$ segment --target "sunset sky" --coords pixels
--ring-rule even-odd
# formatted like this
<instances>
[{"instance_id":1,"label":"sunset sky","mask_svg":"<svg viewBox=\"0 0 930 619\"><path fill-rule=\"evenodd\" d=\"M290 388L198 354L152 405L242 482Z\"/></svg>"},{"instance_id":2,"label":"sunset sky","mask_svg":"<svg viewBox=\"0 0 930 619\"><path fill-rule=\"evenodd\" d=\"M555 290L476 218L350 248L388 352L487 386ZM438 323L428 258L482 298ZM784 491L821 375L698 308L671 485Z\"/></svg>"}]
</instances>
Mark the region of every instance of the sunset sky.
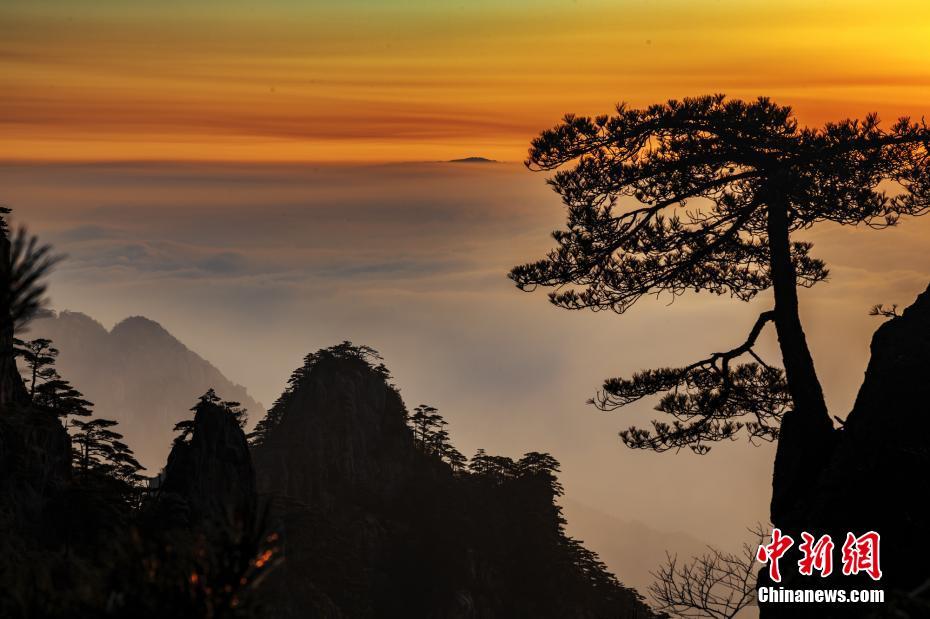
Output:
<instances>
[{"instance_id":1,"label":"sunset sky","mask_svg":"<svg viewBox=\"0 0 930 619\"><path fill-rule=\"evenodd\" d=\"M718 446L707 457L633 452L621 446L616 431L653 418L652 401L610 415L584 404L603 379L650 367L684 364L742 342L755 316L772 301L767 293L750 305L707 295L687 295L673 304L646 298L625 316L554 310L541 294L521 294L505 276L512 265L541 257L552 245L549 231L564 226L565 211L543 178L520 166L530 140L566 113L605 114L620 100L638 105L719 91L740 99L766 95L793 106L803 124L879 112L887 122L901 115L930 115L930 2L705 1L335 2L5 1L0 4L0 203L68 258L51 277L52 308L85 312L109 327L131 314L154 319L268 406L306 353L349 339L381 350L409 407L425 402L440 407L456 446L469 455L479 448L516 457L529 450L550 451L561 461L568 500L621 522L647 523L659 539L634 566L627 555L604 556L624 581L643 587L668 548L660 544L674 531L734 549L748 526L767 518L774 448L736 443ZM870 335L881 322L866 315L872 303L910 304L930 280L930 216L882 233L825 225L804 233L831 269L831 280L801 294L803 320L833 415L848 413L868 360ZM600 550L624 534L618 529L578 530L569 508L569 530ZM479 155L506 162L479 166L438 162ZM778 361L774 336L767 331L762 352Z\"/></svg>"},{"instance_id":2,"label":"sunset sky","mask_svg":"<svg viewBox=\"0 0 930 619\"><path fill-rule=\"evenodd\" d=\"M887 118L926 112L921 106L930 98L930 4L920 1L875 3L859 0L838 2L725 0L698 2L684 0L463 2L384 2L351 0L335 3L288 1L163 2L13 0L0 4L0 157L6 160L97 160L382 161L446 159L476 154L503 160L522 160L529 138L567 112L602 113L621 100L638 106L673 97L719 92L742 98L766 94L795 107L804 123L877 111Z\"/></svg>"}]
</instances>

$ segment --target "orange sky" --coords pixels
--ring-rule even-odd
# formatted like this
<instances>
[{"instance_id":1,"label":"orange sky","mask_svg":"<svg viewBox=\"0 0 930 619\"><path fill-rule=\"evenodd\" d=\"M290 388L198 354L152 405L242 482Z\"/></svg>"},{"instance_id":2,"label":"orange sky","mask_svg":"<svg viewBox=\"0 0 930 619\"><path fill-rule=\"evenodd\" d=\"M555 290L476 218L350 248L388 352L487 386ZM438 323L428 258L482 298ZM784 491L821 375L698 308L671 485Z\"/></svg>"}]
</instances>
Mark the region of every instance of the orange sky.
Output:
<instances>
[{"instance_id":1,"label":"orange sky","mask_svg":"<svg viewBox=\"0 0 930 619\"><path fill-rule=\"evenodd\" d=\"M364 161L431 160L477 155L507 160L521 160L531 137L566 112L601 113L622 99L638 106L667 98L718 91L742 98L766 94L794 106L805 123L879 110L885 119L930 111L930 2L874 2L633 1L621 2L343 2L329 6L279 0L275 2L15 2L0 5L0 160L107 160L136 159Z\"/></svg>"}]
</instances>

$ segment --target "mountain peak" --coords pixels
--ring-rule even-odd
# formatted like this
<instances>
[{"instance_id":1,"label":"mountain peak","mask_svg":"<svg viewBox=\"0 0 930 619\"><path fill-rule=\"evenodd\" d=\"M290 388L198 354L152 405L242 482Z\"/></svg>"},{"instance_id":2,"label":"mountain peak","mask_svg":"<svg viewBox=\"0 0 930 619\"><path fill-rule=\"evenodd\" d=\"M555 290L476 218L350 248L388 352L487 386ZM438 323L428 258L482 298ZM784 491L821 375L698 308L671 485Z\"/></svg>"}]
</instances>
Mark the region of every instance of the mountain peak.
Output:
<instances>
[{"instance_id":1,"label":"mountain peak","mask_svg":"<svg viewBox=\"0 0 930 619\"><path fill-rule=\"evenodd\" d=\"M56 320L61 323L71 325L77 328L79 327L88 330L100 332L106 334L107 330L101 323L88 315L81 312L67 310L63 310L59 312L51 312L47 315L41 316L36 320Z\"/></svg>"},{"instance_id":2,"label":"mountain peak","mask_svg":"<svg viewBox=\"0 0 930 619\"><path fill-rule=\"evenodd\" d=\"M448 163L471 163L484 164L499 163L499 161L479 156L469 156L467 157L449 160Z\"/></svg>"},{"instance_id":3,"label":"mountain peak","mask_svg":"<svg viewBox=\"0 0 930 619\"><path fill-rule=\"evenodd\" d=\"M262 422L263 432L251 451L259 494L269 498L268 518L285 528L284 551L289 559L283 568L269 575L266 601L275 616L285 616L290 608L316 614L356 616L354 608L372 609L377 616L448 617L534 616L539 617L656 617L635 591L624 586L602 566L597 556L566 535L560 508L554 501L563 492L554 474L559 463L548 454L528 453L518 462L503 456L478 455L466 468L462 454L455 468L438 450L451 448L446 431L431 436L409 413L379 354L373 348L344 343L305 356L305 364L294 371L284 393ZM420 583L425 590L443 592L434 596L408 596L408 582ZM334 564L347 578L314 579L315 574L332 574Z\"/></svg>"},{"instance_id":4,"label":"mountain peak","mask_svg":"<svg viewBox=\"0 0 930 619\"><path fill-rule=\"evenodd\" d=\"M175 339L160 323L140 315L125 318L114 326L111 330L111 334L116 334L120 332L140 332L161 335L166 335Z\"/></svg>"},{"instance_id":5,"label":"mountain peak","mask_svg":"<svg viewBox=\"0 0 930 619\"><path fill-rule=\"evenodd\" d=\"M163 463L174 438L173 425L207 389L214 388L223 399L241 402L255 419L264 415L264 408L250 396L245 388L231 381L214 365L193 351L156 321L138 315L125 318L108 331L97 321L83 313L64 311L33 321L29 337L48 337L60 351L57 366L60 372L95 405L95 415L120 421L120 430L142 463L154 471Z\"/></svg>"}]
</instances>

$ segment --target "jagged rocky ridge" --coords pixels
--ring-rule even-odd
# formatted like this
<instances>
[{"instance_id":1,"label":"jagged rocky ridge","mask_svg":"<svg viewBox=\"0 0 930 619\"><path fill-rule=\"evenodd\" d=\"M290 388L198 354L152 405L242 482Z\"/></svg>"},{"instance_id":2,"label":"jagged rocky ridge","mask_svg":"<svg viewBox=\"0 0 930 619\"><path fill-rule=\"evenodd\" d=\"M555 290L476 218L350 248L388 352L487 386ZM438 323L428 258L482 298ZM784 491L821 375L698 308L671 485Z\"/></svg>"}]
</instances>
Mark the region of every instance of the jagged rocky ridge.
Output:
<instances>
[{"instance_id":1,"label":"jagged rocky ridge","mask_svg":"<svg viewBox=\"0 0 930 619\"><path fill-rule=\"evenodd\" d=\"M843 529L862 532L873 529L882 534L882 562L885 584L910 591L930 579L930 568L923 559L930 555L930 540L925 533L930 527L927 499L930 495L930 402L926 389L930 380L930 291L929 287L903 314L888 321L877 330L871 342L871 358L853 408L846 420L829 466L823 476L810 512L813 522L832 523Z\"/></svg>"},{"instance_id":2,"label":"jagged rocky ridge","mask_svg":"<svg viewBox=\"0 0 930 619\"><path fill-rule=\"evenodd\" d=\"M179 514L185 519L180 523L189 526L208 521L236 531L251 531L256 524L257 502L255 476L245 435L234 414L217 399L206 396L198 403L188 436L182 435L175 440L153 498L154 503L179 501L184 505Z\"/></svg>"},{"instance_id":3,"label":"jagged rocky ridge","mask_svg":"<svg viewBox=\"0 0 930 619\"><path fill-rule=\"evenodd\" d=\"M634 590L623 587L590 552L564 534L561 513L555 501L561 490L551 470L533 467L531 457L509 465L503 458L479 472L456 471L438 456L418 449L405 421L406 407L383 369L344 345L309 356L307 365L296 371L289 390L271 410L253 452L259 491L272 504L271 521L283 532L285 563L269 576L264 596L276 617L434 617L457 618L527 617L653 617Z\"/></svg>"},{"instance_id":4,"label":"jagged rocky ridge","mask_svg":"<svg viewBox=\"0 0 930 619\"><path fill-rule=\"evenodd\" d=\"M443 459L418 447L405 421L406 408L382 366L374 366L354 347L343 345L310 356L254 438L254 467L237 408L208 391L194 408L193 419L181 423L162 477L143 498L103 475L71 476L67 435L55 416L41 417L30 406L0 401L0 461L18 463L0 471L4 507L28 500L27 511L0 510L0 524L15 534L0 540L0 576L5 586L0 597L0 614L12 617L120 616L363 617L654 617L636 593L608 574L595 555L565 536L555 497L561 492L549 457L532 453L519 462L488 456L479 472L454 471ZM63 441L35 442L36 432L16 426L19 408L27 420L47 420Z\"/></svg>"}]
</instances>

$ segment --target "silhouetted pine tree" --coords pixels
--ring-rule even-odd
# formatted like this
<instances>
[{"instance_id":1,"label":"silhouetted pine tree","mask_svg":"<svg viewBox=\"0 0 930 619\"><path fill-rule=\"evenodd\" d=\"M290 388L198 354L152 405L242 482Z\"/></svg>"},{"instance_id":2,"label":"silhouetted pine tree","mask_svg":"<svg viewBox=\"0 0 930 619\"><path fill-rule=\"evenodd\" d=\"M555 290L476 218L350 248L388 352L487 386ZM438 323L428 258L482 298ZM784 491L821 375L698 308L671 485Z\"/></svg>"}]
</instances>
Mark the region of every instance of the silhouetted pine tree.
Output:
<instances>
[{"instance_id":1,"label":"silhouetted pine tree","mask_svg":"<svg viewBox=\"0 0 930 619\"><path fill-rule=\"evenodd\" d=\"M87 421L73 420L71 425L77 430L72 435L72 442L76 467L80 477L85 478L93 472L114 477L133 486L142 480L138 473L142 468L135 458L130 448L122 441L123 435L111 429L118 425L116 421L104 419L95 419Z\"/></svg>"},{"instance_id":2,"label":"silhouetted pine tree","mask_svg":"<svg viewBox=\"0 0 930 619\"><path fill-rule=\"evenodd\" d=\"M791 406L804 418L798 425L799 452L811 455L793 467L801 471L819 467L816 457L829 442L832 425L799 317L797 287L810 287L828 277L824 263L811 255L812 244L794 239L795 234L822 222L883 228L895 225L901 216L925 214L930 206L930 127L904 117L885 131L875 115L828 124L818 129L800 128L790 109L763 98L748 103L715 95L658 104L639 110L620 105L614 114L592 118L571 115L533 141L526 165L535 170L558 170L549 181L568 209L567 228L552 233L557 245L543 260L516 267L509 274L519 288L554 287L549 300L558 307L625 312L643 296L666 294L673 298L693 289L748 301L771 287L774 306L759 315L744 344L684 366L643 371L627 379L608 379L592 402L608 411L656 393L666 393L656 408L672 417L672 422L654 421L651 431L633 427L620 435L627 446L661 451L686 447L705 454L710 442L729 439L745 429L751 439L775 439L783 413ZM761 331L769 321L775 323L784 371L765 364L752 349Z\"/></svg>"},{"instance_id":3,"label":"silhouetted pine tree","mask_svg":"<svg viewBox=\"0 0 930 619\"><path fill-rule=\"evenodd\" d=\"M501 483L516 476L517 474L517 466L511 458L503 456L487 454L484 449L479 449L472 458L469 464L469 469L471 473L481 476L487 477L498 483Z\"/></svg>"},{"instance_id":4,"label":"silhouetted pine tree","mask_svg":"<svg viewBox=\"0 0 930 619\"><path fill-rule=\"evenodd\" d=\"M406 415L406 420L413 436L415 446L424 453L436 456L450 465L453 471L457 473L463 471L467 463L467 458L452 445L449 433L444 427L448 424L435 407L422 404L415 408L413 415Z\"/></svg>"},{"instance_id":5,"label":"silhouetted pine tree","mask_svg":"<svg viewBox=\"0 0 930 619\"><path fill-rule=\"evenodd\" d=\"M413 415L409 416L409 423L413 432L415 444L424 452L430 452L433 448L435 434L447 423L438 412L437 408L427 405L420 405L415 408Z\"/></svg>"},{"instance_id":6,"label":"silhouetted pine tree","mask_svg":"<svg viewBox=\"0 0 930 619\"><path fill-rule=\"evenodd\" d=\"M516 471L518 476L535 476L546 480L554 496L560 496L564 493L564 489L558 480L557 475L560 471L560 464L551 454L536 452L527 452L516 464Z\"/></svg>"},{"instance_id":7,"label":"silhouetted pine tree","mask_svg":"<svg viewBox=\"0 0 930 619\"><path fill-rule=\"evenodd\" d=\"M240 428L244 427L247 422L247 410L241 406L241 402L231 401L223 401L221 397L217 394L214 388L209 388L204 394L199 397L197 403L189 410L196 413L201 406L215 405L222 408L235 419ZM188 442L191 434L194 428L194 418L182 420L176 423L173 430L179 433L174 442Z\"/></svg>"},{"instance_id":8,"label":"silhouetted pine tree","mask_svg":"<svg viewBox=\"0 0 930 619\"><path fill-rule=\"evenodd\" d=\"M46 380L38 385L33 400L35 404L52 409L61 417L77 416L82 417L91 416L93 403L84 398L82 393L76 389L66 380L60 377L56 370L48 373Z\"/></svg>"},{"instance_id":9,"label":"silhouetted pine tree","mask_svg":"<svg viewBox=\"0 0 930 619\"><path fill-rule=\"evenodd\" d=\"M52 346L51 340L44 338L38 338L33 340L25 341L16 338L14 342L17 355L22 358L26 366L26 380L31 400L35 398L36 388L40 381L50 380L59 351Z\"/></svg>"},{"instance_id":10,"label":"silhouetted pine tree","mask_svg":"<svg viewBox=\"0 0 930 619\"><path fill-rule=\"evenodd\" d=\"M61 417L77 416L86 417L92 414L93 403L84 398L82 393L72 386L69 381L62 378L55 367L58 351L49 339L41 338L27 341L16 339L16 354L24 360L25 380L27 386L29 399L33 404L52 410Z\"/></svg>"}]
</instances>

